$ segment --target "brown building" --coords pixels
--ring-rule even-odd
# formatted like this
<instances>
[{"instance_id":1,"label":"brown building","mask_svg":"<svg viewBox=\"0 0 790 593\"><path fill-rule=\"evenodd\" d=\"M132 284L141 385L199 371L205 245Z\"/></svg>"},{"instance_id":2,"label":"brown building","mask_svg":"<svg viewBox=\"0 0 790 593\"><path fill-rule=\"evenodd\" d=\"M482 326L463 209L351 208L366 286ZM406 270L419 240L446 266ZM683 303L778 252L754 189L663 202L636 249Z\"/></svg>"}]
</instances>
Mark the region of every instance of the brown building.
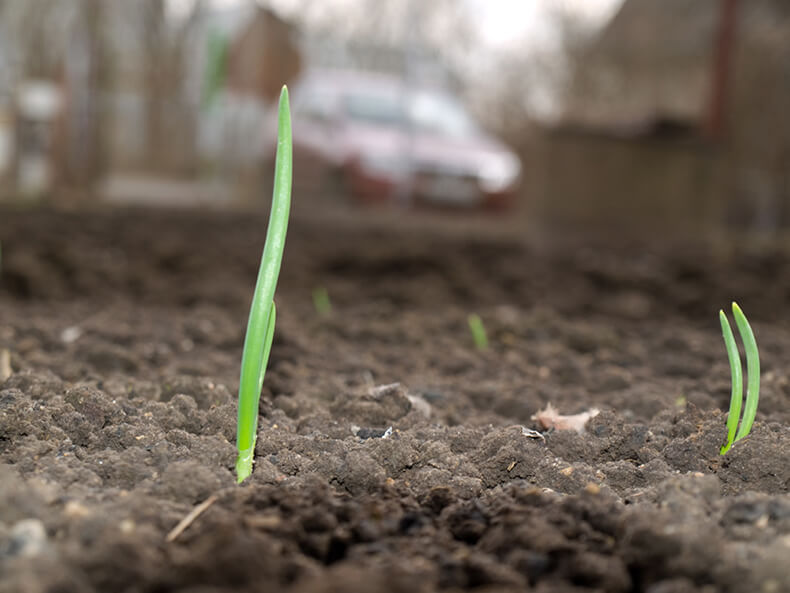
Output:
<instances>
[{"instance_id":1,"label":"brown building","mask_svg":"<svg viewBox=\"0 0 790 593\"><path fill-rule=\"evenodd\" d=\"M728 223L743 227L773 227L790 225L790 123L786 106L790 104L790 3L781 0L627 0L578 64L567 108L561 123L545 133L542 209L547 217L572 222L610 223L616 221L632 226L667 226L680 222L696 229ZM730 56L720 54L720 39L728 5L735 8ZM715 98L723 108L722 129L714 138L706 132ZM714 74L716 63L722 60L728 74L721 85Z\"/></svg>"},{"instance_id":2,"label":"brown building","mask_svg":"<svg viewBox=\"0 0 790 593\"><path fill-rule=\"evenodd\" d=\"M230 44L228 52L227 81L228 90L235 93L254 96L270 104L278 99L282 85L296 78L301 69L301 58L295 38L295 30L291 25L269 10L259 6L253 16L233 40Z\"/></svg>"}]
</instances>

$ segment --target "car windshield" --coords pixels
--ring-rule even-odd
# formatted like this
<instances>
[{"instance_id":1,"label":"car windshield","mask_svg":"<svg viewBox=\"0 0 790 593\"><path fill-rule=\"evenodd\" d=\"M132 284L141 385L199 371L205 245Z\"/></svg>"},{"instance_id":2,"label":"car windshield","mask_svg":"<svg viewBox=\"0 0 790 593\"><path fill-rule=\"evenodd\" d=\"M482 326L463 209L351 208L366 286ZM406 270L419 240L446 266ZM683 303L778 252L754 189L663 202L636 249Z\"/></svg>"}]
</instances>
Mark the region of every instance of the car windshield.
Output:
<instances>
[{"instance_id":1,"label":"car windshield","mask_svg":"<svg viewBox=\"0 0 790 593\"><path fill-rule=\"evenodd\" d=\"M332 116L332 102L333 98L331 94L324 92L316 91L312 89L302 94L296 94L297 98L294 103L293 112L302 119L321 121L329 121Z\"/></svg>"},{"instance_id":2,"label":"car windshield","mask_svg":"<svg viewBox=\"0 0 790 593\"><path fill-rule=\"evenodd\" d=\"M450 96L438 93L425 91L419 91L412 96L409 107L409 116L417 130L443 136L458 137L471 137L478 134L477 127L462 105Z\"/></svg>"},{"instance_id":3,"label":"car windshield","mask_svg":"<svg viewBox=\"0 0 790 593\"><path fill-rule=\"evenodd\" d=\"M346 114L353 121L376 126L397 127L405 128L409 126L415 131L448 137L466 138L478 135L478 127L460 103L449 95L433 91L417 90L406 95L401 92L364 91L360 90L346 93L344 100Z\"/></svg>"},{"instance_id":4,"label":"car windshield","mask_svg":"<svg viewBox=\"0 0 790 593\"><path fill-rule=\"evenodd\" d=\"M406 115L403 102L398 94L390 95L382 93L368 93L360 92L348 94L345 98L345 106L346 112L351 119L358 122L389 127L403 126L406 122Z\"/></svg>"}]
</instances>

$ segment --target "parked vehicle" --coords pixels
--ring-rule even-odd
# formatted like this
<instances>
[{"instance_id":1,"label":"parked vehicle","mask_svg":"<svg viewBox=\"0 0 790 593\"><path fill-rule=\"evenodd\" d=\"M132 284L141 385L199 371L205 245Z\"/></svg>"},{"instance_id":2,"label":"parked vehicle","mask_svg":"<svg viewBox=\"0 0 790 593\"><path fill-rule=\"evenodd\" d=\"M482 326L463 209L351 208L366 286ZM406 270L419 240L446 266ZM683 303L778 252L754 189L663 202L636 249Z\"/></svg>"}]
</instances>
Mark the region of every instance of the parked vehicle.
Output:
<instances>
[{"instance_id":1,"label":"parked vehicle","mask_svg":"<svg viewBox=\"0 0 790 593\"><path fill-rule=\"evenodd\" d=\"M424 86L410 87L395 77L361 72L321 71L306 74L293 90L293 125L295 186L308 182L312 189L341 191L356 201L367 203L389 203L401 201L406 204L499 209L512 206L522 170L518 158L502 142L481 130L461 104L448 92Z\"/></svg>"}]
</instances>

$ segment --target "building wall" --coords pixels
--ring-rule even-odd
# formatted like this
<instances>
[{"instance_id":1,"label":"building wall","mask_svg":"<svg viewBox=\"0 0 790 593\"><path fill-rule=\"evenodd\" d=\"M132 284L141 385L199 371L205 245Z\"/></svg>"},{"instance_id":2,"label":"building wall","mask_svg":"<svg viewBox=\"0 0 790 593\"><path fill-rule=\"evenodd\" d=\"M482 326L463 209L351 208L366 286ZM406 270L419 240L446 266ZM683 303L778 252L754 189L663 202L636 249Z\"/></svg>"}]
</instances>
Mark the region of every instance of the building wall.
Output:
<instances>
[{"instance_id":1,"label":"building wall","mask_svg":"<svg viewBox=\"0 0 790 593\"><path fill-rule=\"evenodd\" d=\"M530 212L538 219L548 223L585 228L619 228L625 230L701 230L718 226L726 222L728 206L721 193L726 180L726 155L715 147L691 140L654 138L626 139L588 133L547 130L537 140L535 157L540 165L531 168L535 177L526 181L529 193Z\"/></svg>"},{"instance_id":2,"label":"building wall","mask_svg":"<svg viewBox=\"0 0 790 593\"><path fill-rule=\"evenodd\" d=\"M548 217L596 222L617 221L644 226L725 224L745 228L769 229L790 226L790 74L790 4L784 0L740 0L733 51L729 66L729 82L724 93L725 124L722 132L708 142L685 142L658 136L617 138L615 134L647 128L654 122L667 119L702 132L710 101L715 32L719 24L719 0L627 0L623 8L601 35L579 67L565 121L574 133L549 132L542 140L540 153L543 166L540 204Z\"/></svg>"}]
</instances>

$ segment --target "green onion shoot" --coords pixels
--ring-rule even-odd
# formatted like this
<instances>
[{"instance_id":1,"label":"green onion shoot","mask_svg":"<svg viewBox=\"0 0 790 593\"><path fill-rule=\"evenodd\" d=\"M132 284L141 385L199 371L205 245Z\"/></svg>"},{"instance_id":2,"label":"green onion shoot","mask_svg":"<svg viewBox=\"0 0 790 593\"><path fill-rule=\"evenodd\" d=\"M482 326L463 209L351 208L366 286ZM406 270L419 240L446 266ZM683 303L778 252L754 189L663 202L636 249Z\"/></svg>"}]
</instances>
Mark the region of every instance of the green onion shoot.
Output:
<instances>
[{"instance_id":1,"label":"green onion shoot","mask_svg":"<svg viewBox=\"0 0 790 593\"><path fill-rule=\"evenodd\" d=\"M250 312L243 350L240 377L237 432L237 457L236 464L237 482L241 483L251 474L256 440L260 396L274 333L276 310L273 299L282 261L290 209L292 178L292 137L288 93L287 88L283 87L279 101L278 132L272 205L266 237Z\"/></svg>"},{"instance_id":2,"label":"green onion shoot","mask_svg":"<svg viewBox=\"0 0 790 593\"><path fill-rule=\"evenodd\" d=\"M315 310L320 315L326 316L331 315L332 307L328 292L325 287L321 286L314 289L312 293L312 298Z\"/></svg>"},{"instance_id":3,"label":"green onion shoot","mask_svg":"<svg viewBox=\"0 0 790 593\"><path fill-rule=\"evenodd\" d=\"M744 314L737 303L733 302L732 306L733 316L745 349L747 372L747 394L742 419L740 414L743 403L743 386L742 365L737 345L729 322L723 310L719 314L722 330L731 370L732 390L727 422L728 435L726 444L721 447L720 453L724 455L731 447L733 443L747 436L750 432L755 418L759 400L760 372L759 352L753 332Z\"/></svg>"},{"instance_id":4,"label":"green onion shoot","mask_svg":"<svg viewBox=\"0 0 790 593\"><path fill-rule=\"evenodd\" d=\"M488 340L485 328L479 315L473 313L468 316L468 325L473 338L474 343L477 349L481 351L487 350L488 346Z\"/></svg>"}]
</instances>

